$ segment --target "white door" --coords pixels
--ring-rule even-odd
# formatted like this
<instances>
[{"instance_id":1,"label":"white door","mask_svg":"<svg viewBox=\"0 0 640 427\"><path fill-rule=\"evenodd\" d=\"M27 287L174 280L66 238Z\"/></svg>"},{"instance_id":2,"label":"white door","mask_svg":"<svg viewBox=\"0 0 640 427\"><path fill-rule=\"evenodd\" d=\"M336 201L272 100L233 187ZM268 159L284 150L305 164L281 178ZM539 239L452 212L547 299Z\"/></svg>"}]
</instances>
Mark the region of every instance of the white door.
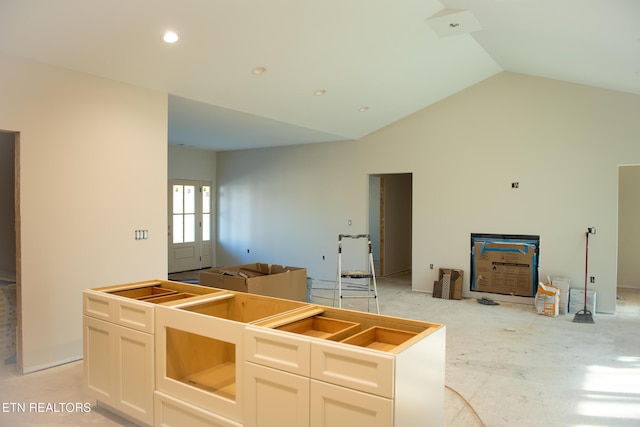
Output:
<instances>
[{"instance_id":1,"label":"white door","mask_svg":"<svg viewBox=\"0 0 640 427\"><path fill-rule=\"evenodd\" d=\"M213 258L212 247L212 235L211 231L212 211L211 182L182 180L171 180L169 184L169 220L168 224L169 234L169 256L168 265L169 273L192 270L211 267Z\"/></svg>"}]
</instances>

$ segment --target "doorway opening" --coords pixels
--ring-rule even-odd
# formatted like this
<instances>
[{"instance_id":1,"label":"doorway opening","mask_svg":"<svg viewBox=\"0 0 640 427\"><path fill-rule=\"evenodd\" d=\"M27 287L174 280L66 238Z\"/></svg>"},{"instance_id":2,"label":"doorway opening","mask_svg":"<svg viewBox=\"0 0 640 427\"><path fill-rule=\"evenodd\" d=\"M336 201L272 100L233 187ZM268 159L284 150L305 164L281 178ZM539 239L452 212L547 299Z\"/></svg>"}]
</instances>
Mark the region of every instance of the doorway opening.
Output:
<instances>
[{"instance_id":1,"label":"doorway opening","mask_svg":"<svg viewBox=\"0 0 640 427\"><path fill-rule=\"evenodd\" d=\"M169 184L168 211L168 235L168 273L175 273L212 267L213 259L212 224L212 183L208 181L178 180L170 180Z\"/></svg>"},{"instance_id":2,"label":"doorway opening","mask_svg":"<svg viewBox=\"0 0 640 427\"><path fill-rule=\"evenodd\" d=\"M3 344L0 348L0 363L4 364L3 371L14 365L18 373L22 373L21 330L21 269L20 232L19 133L0 130L0 219L0 284L0 340Z\"/></svg>"},{"instance_id":3,"label":"doorway opening","mask_svg":"<svg viewBox=\"0 0 640 427\"><path fill-rule=\"evenodd\" d=\"M620 165L618 169L618 248L617 271L616 312L624 312L628 310L637 313L637 306L640 301L640 265L637 261L640 252L636 244L640 239L640 228L637 221L640 216L640 194L637 190L640 183L640 165Z\"/></svg>"},{"instance_id":4,"label":"doorway opening","mask_svg":"<svg viewBox=\"0 0 640 427\"><path fill-rule=\"evenodd\" d=\"M371 237L376 275L383 276L388 276L411 271L412 265L412 173L396 173L392 174L369 174L369 233Z\"/></svg>"}]
</instances>

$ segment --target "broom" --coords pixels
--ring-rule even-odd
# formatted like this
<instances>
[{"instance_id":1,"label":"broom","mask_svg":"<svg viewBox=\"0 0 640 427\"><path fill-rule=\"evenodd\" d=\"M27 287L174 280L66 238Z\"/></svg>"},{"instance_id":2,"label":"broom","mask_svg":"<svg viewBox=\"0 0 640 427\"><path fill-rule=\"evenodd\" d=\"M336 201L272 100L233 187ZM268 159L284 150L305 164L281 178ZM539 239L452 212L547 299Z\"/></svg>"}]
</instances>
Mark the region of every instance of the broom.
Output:
<instances>
[{"instance_id":1,"label":"broom","mask_svg":"<svg viewBox=\"0 0 640 427\"><path fill-rule=\"evenodd\" d=\"M573 322L578 323L594 323L593 315L587 308L587 287L588 265L588 248L589 234L595 234L597 230L593 227L587 228L586 237L586 252L585 269L584 302L584 308L576 313Z\"/></svg>"}]
</instances>

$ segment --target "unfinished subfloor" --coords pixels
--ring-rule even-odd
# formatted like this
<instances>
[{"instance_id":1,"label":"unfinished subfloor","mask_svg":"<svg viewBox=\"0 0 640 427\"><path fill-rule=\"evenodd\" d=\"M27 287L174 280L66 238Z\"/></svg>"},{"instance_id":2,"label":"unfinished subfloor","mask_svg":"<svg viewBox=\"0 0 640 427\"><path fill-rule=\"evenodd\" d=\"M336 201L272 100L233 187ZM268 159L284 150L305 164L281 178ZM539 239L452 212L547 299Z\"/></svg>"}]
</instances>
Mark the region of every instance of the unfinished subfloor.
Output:
<instances>
[{"instance_id":1,"label":"unfinished subfloor","mask_svg":"<svg viewBox=\"0 0 640 427\"><path fill-rule=\"evenodd\" d=\"M573 314L553 318L537 315L533 306L509 303L492 306L478 304L475 299L455 300L434 299L428 294L412 292L410 288L410 273L378 279L380 313L442 323L447 326L445 417L447 426L635 426L640 424L640 290L620 289L616 315L595 314L595 324L572 323ZM0 381L0 426L131 426L128 422L94 406L96 402L88 397L82 388L82 360L20 377L15 373L15 365L4 365ZM59 402L88 402L93 406L91 412L57 413L17 413L6 405L14 402L54 403ZM332 306L333 284L329 282L313 282L312 302ZM366 300L352 299L345 301L343 308L366 309ZM429 420L416 420L415 427L429 426ZM189 279L188 275L171 277L175 279Z\"/></svg>"}]
</instances>

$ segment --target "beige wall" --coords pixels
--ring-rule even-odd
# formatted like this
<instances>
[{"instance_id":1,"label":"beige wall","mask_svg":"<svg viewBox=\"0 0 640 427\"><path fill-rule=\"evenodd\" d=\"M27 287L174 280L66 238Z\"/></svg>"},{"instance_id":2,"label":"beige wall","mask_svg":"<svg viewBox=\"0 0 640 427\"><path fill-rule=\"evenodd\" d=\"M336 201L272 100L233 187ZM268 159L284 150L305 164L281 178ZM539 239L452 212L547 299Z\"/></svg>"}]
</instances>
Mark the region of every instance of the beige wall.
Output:
<instances>
[{"instance_id":1,"label":"beige wall","mask_svg":"<svg viewBox=\"0 0 640 427\"><path fill-rule=\"evenodd\" d=\"M110 284L166 277L166 216L157 213L166 212L167 154L167 95L28 61L0 54L0 129L20 132L21 257L22 261L21 314L24 370L28 372L82 357L82 289ZM134 241L134 229L149 229L149 240Z\"/></svg>"},{"instance_id":2,"label":"beige wall","mask_svg":"<svg viewBox=\"0 0 640 427\"><path fill-rule=\"evenodd\" d=\"M469 296L469 241L471 233L540 234L540 275L568 275L576 288L584 283L584 235L588 226L597 226L598 233L590 242L590 274L596 277L598 312L615 311L618 164L639 163L640 96L626 94L511 73L502 73L357 141L306 145L294 147L217 153L220 209L218 259L220 264L260 261L308 267L310 277L333 280L336 266L335 236L344 231L348 218L353 220L352 232L367 232L368 174L413 172L413 288L418 291L431 291L439 266L465 269L465 295ZM512 181L520 182L520 189L511 189Z\"/></svg>"},{"instance_id":3,"label":"beige wall","mask_svg":"<svg viewBox=\"0 0 640 427\"><path fill-rule=\"evenodd\" d=\"M618 215L619 219L618 264L618 286L625 288L640 288L640 264L638 261L640 253L640 166L632 166L621 166L619 170L619 210Z\"/></svg>"}]
</instances>

